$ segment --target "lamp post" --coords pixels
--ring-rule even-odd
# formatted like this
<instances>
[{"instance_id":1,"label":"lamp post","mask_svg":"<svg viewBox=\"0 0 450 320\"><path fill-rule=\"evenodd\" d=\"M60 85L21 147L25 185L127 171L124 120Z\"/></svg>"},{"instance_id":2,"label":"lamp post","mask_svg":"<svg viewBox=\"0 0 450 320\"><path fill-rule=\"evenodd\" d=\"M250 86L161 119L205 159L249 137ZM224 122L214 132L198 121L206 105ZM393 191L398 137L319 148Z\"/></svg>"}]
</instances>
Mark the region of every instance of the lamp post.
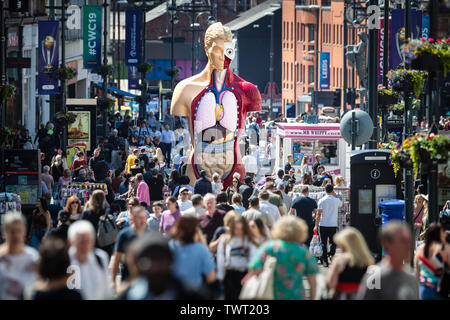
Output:
<instances>
[{"instance_id":1,"label":"lamp post","mask_svg":"<svg viewBox=\"0 0 450 320\"><path fill-rule=\"evenodd\" d=\"M270 47L269 59L270 59L269 75L270 87L269 100L270 98L269 107L270 111L272 111L273 105L272 107L273 101L273 88L274 68L273 58L274 56L274 12L266 12L265 14L270 17Z\"/></svg>"},{"instance_id":2,"label":"lamp post","mask_svg":"<svg viewBox=\"0 0 450 320\"><path fill-rule=\"evenodd\" d=\"M370 116L373 122L373 132L372 137L369 142L369 149L376 149L378 137L377 104L377 83L378 75L377 70L378 42L378 30L375 28L369 28L369 37L368 60L368 101ZM370 6L378 6L378 0L370 0Z\"/></svg>"},{"instance_id":3,"label":"lamp post","mask_svg":"<svg viewBox=\"0 0 450 320\"><path fill-rule=\"evenodd\" d=\"M175 66L174 59L174 31L175 26L178 22L178 18L176 15L176 8L177 10L176 4L176 0L172 0L172 4L168 6L168 11L170 12L171 18L171 90L175 89L174 88L174 64Z\"/></svg>"},{"instance_id":4,"label":"lamp post","mask_svg":"<svg viewBox=\"0 0 450 320\"><path fill-rule=\"evenodd\" d=\"M65 51L65 44L66 18L66 6L68 2L67 0L62 0L61 21L61 63L60 68L64 69L65 67L66 52ZM66 102L66 81L65 77L62 77L61 80L60 93L61 91L61 105L62 113L67 113ZM62 136L61 149L66 153L67 137L67 124L64 124L62 131Z\"/></svg>"},{"instance_id":5,"label":"lamp post","mask_svg":"<svg viewBox=\"0 0 450 320\"><path fill-rule=\"evenodd\" d=\"M107 27L107 9L108 5L107 0L104 0L103 4L104 16L103 38L104 38L103 60L103 64L106 68L108 62L107 53L107 38L108 34ZM107 118L108 112L106 107L103 107L103 121L104 137L108 137L107 122ZM102 94L103 98L107 98L108 76L107 72L104 72L103 76L103 87Z\"/></svg>"},{"instance_id":6,"label":"lamp post","mask_svg":"<svg viewBox=\"0 0 450 320\"><path fill-rule=\"evenodd\" d=\"M5 58L6 42L4 18L4 1L0 1L0 38L1 36L0 43L0 78L1 84L3 87L6 83L6 71ZM3 128L6 126L6 103L2 98L0 102L1 104L1 110L2 122L1 124Z\"/></svg>"},{"instance_id":7,"label":"lamp post","mask_svg":"<svg viewBox=\"0 0 450 320\"><path fill-rule=\"evenodd\" d=\"M192 28L186 30L192 32L192 60L191 67L192 75L194 75L195 51L195 40L194 42L195 35L195 31L202 31L198 28L201 25L195 22L202 14L209 13L210 15L208 19L208 24L213 24L216 20L212 15L213 7L200 4L196 5L194 0L193 3L180 6L176 8L176 11L181 12L187 13L191 13L192 21L190 27Z\"/></svg>"}]
</instances>

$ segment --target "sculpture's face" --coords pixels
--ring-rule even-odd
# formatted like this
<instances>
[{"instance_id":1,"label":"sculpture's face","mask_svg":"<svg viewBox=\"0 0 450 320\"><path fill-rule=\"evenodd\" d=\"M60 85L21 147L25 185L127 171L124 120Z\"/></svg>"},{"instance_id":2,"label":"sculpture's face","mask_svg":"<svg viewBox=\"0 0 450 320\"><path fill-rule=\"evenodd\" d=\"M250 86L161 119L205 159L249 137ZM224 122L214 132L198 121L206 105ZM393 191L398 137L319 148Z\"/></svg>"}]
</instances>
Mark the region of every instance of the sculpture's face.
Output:
<instances>
[{"instance_id":1,"label":"sculpture's face","mask_svg":"<svg viewBox=\"0 0 450 320\"><path fill-rule=\"evenodd\" d=\"M223 39L216 38L210 48L208 48L206 52L210 63L215 70L221 71L228 68L235 55L235 40L226 43Z\"/></svg>"}]
</instances>

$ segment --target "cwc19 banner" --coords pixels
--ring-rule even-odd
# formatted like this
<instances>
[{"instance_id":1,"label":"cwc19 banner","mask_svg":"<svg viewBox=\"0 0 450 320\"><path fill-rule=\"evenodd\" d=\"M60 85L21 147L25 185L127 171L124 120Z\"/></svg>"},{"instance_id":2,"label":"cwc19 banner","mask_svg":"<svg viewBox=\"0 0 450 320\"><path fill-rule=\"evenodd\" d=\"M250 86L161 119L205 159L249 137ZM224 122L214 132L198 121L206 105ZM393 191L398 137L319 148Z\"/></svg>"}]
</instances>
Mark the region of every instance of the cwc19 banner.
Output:
<instances>
[{"instance_id":1,"label":"cwc19 banner","mask_svg":"<svg viewBox=\"0 0 450 320\"><path fill-rule=\"evenodd\" d=\"M84 69L94 69L101 65L101 59L102 55L101 46L102 39L101 35L102 27L101 29L102 17L102 10L101 6L95 5L87 5L83 7L84 12L83 17L83 53Z\"/></svg>"},{"instance_id":2,"label":"cwc19 banner","mask_svg":"<svg viewBox=\"0 0 450 320\"><path fill-rule=\"evenodd\" d=\"M58 68L59 58L59 33L58 31L59 21L39 21L38 24L38 74L39 72L38 81L38 95L52 95L59 94L58 80L53 75L54 70Z\"/></svg>"},{"instance_id":3,"label":"cwc19 banner","mask_svg":"<svg viewBox=\"0 0 450 320\"><path fill-rule=\"evenodd\" d=\"M139 65L141 58L141 43L142 19L142 15L141 11L137 10L126 10L126 30L125 53L125 64L129 66L134 65Z\"/></svg>"}]
</instances>

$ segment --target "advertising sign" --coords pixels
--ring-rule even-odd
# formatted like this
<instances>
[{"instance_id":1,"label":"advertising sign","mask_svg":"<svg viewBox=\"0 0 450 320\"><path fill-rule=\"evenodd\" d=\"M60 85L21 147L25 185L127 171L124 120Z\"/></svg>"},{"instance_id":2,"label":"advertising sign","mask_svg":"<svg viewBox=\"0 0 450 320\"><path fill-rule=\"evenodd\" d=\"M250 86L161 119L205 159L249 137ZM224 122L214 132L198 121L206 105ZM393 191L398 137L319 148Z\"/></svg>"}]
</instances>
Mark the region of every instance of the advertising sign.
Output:
<instances>
[{"instance_id":1,"label":"advertising sign","mask_svg":"<svg viewBox=\"0 0 450 320\"><path fill-rule=\"evenodd\" d=\"M330 87L330 53L326 52L321 52L320 55L320 89L329 89Z\"/></svg>"},{"instance_id":2,"label":"advertising sign","mask_svg":"<svg viewBox=\"0 0 450 320\"><path fill-rule=\"evenodd\" d=\"M102 10L101 6L95 5L87 5L82 9L84 10L83 19L83 53L84 69L94 69L101 65L101 59L102 53L101 48L102 38L101 34L102 28L101 24L102 22Z\"/></svg>"},{"instance_id":3,"label":"advertising sign","mask_svg":"<svg viewBox=\"0 0 450 320\"><path fill-rule=\"evenodd\" d=\"M59 94L58 80L53 75L54 70L58 68L59 56L59 33L58 29L59 21L38 21L38 74L39 72L38 81L38 95L50 95Z\"/></svg>"},{"instance_id":4,"label":"advertising sign","mask_svg":"<svg viewBox=\"0 0 450 320\"><path fill-rule=\"evenodd\" d=\"M125 50L125 64L129 66L132 65L138 65L141 60L141 42L142 18L142 14L140 10L126 10L126 27Z\"/></svg>"},{"instance_id":5,"label":"advertising sign","mask_svg":"<svg viewBox=\"0 0 450 320\"><path fill-rule=\"evenodd\" d=\"M81 145L83 142L87 147L86 151L93 151L96 146L96 99L67 99L67 108L69 112L76 114L76 119L74 123L68 125L68 130L67 134L68 140L68 145Z\"/></svg>"}]
</instances>

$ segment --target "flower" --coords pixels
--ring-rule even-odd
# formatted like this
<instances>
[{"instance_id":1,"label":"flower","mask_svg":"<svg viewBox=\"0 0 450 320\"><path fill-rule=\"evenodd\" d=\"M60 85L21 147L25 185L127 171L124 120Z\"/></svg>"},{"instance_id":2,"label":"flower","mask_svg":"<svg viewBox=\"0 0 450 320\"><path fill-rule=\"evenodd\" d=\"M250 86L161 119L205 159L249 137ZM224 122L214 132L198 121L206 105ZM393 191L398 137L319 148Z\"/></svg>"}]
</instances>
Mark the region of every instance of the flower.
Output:
<instances>
[{"instance_id":1,"label":"flower","mask_svg":"<svg viewBox=\"0 0 450 320\"><path fill-rule=\"evenodd\" d=\"M434 42L434 38L429 38L428 41L430 42Z\"/></svg>"}]
</instances>

